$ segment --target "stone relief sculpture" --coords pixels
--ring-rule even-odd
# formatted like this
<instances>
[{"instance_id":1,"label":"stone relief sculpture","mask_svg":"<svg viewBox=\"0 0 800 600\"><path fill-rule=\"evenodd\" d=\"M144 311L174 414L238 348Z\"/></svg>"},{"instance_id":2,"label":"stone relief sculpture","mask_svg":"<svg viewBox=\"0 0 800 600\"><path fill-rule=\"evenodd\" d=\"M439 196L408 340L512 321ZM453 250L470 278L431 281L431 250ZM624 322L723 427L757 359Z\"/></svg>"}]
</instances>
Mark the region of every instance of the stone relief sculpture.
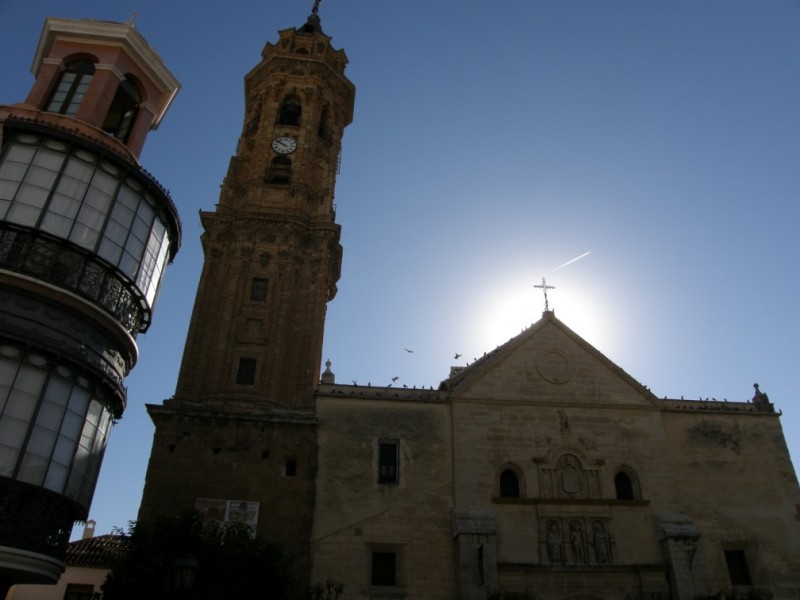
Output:
<instances>
[{"instance_id":1,"label":"stone relief sculpture","mask_svg":"<svg viewBox=\"0 0 800 600\"><path fill-rule=\"evenodd\" d=\"M562 542L562 537L560 527L557 521L551 519L547 524L547 533L546 542L548 554L548 557L551 563L563 563Z\"/></svg>"},{"instance_id":2,"label":"stone relief sculpture","mask_svg":"<svg viewBox=\"0 0 800 600\"><path fill-rule=\"evenodd\" d=\"M596 468L588 469L584 468L581 460L574 454L567 453L560 456L554 465L544 460L536 461L539 465L539 480L540 494L542 498L601 498L600 471Z\"/></svg>"},{"instance_id":3,"label":"stone relief sculpture","mask_svg":"<svg viewBox=\"0 0 800 600\"><path fill-rule=\"evenodd\" d=\"M592 543L594 548L595 559L598 564L607 564L610 562L609 537L605 525L602 521L593 521Z\"/></svg>"},{"instance_id":4,"label":"stone relief sculpture","mask_svg":"<svg viewBox=\"0 0 800 600\"><path fill-rule=\"evenodd\" d=\"M586 560L585 545L582 527L580 522L576 520L570 521L570 545L572 553L572 559L575 564L585 564Z\"/></svg>"},{"instance_id":5,"label":"stone relief sculpture","mask_svg":"<svg viewBox=\"0 0 800 600\"><path fill-rule=\"evenodd\" d=\"M566 455L562 458L560 470L561 482L563 491L570 495L575 495L581 492L580 477L576 457L570 455Z\"/></svg>"},{"instance_id":6,"label":"stone relief sculpture","mask_svg":"<svg viewBox=\"0 0 800 600\"><path fill-rule=\"evenodd\" d=\"M570 432L571 426L570 419L568 415L565 410L558 410L560 428L562 435L564 435Z\"/></svg>"},{"instance_id":7,"label":"stone relief sculpture","mask_svg":"<svg viewBox=\"0 0 800 600\"><path fill-rule=\"evenodd\" d=\"M549 518L544 522L544 529L539 538L540 544L542 561L557 565L584 565L593 564L600 565L613 564L612 553L613 539L609 532L609 524L607 519L601 518L563 516L565 517Z\"/></svg>"}]
</instances>

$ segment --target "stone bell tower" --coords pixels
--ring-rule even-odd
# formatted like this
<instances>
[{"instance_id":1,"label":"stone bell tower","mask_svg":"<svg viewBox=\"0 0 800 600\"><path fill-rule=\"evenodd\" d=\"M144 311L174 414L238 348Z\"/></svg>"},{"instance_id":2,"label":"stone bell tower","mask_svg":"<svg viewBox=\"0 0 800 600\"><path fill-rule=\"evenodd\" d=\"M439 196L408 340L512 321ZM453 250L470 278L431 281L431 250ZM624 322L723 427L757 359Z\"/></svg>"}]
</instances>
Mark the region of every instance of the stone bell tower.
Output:
<instances>
[{"instance_id":1,"label":"stone bell tower","mask_svg":"<svg viewBox=\"0 0 800 600\"><path fill-rule=\"evenodd\" d=\"M216 211L202 213L205 260L176 391L176 399L211 405L243 401L265 407L306 408L318 381L326 304L335 296L342 255L333 201L342 130L351 122L355 89L343 74L347 59L342 50L333 50L315 11L303 28L283 30L277 43L265 45L262 61L245 78L245 120L236 155L231 161Z\"/></svg>"},{"instance_id":2,"label":"stone bell tower","mask_svg":"<svg viewBox=\"0 0 800 600\"><path fill-rule=\"evenodd\" d=\"M268 540L282 543L301 567L307 562L316 466L316 436L313 393L319 381L326 304L334 297L341 266L340 226L335 222L334 189L343 130L352 120L355 88L343 73L348 60L343 50L334 50L317 14L317 2L304 26L280 31L278 42L265 45L260 63L245 77L245 119L236 154L231 160L215 211L202 212L204 261L175 395L161 405L148 405L156 430L139 519L192 506L219 519L245 520Z\"/></svg>"}]
</instances>

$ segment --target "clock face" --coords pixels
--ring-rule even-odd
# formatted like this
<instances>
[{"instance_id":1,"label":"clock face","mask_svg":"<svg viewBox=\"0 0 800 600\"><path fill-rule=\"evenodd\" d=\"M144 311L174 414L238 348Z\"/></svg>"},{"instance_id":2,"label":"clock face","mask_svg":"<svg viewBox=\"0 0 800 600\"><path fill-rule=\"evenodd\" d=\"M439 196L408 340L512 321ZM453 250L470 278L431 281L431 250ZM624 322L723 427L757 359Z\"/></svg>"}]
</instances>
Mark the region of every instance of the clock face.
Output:
<instances>
[{"instance_id":1,"label":"clock face","mask_svg":"<svg viewBox=\"0 0 800 600\"><path fill-rule=\"evenodd\" d=\"M274 139L272 143L272 147L275 152L281 154L289 154L295 151L297 146L296 141L292 137L286 136L282 136Z\"/></svg>"}]
</instances>

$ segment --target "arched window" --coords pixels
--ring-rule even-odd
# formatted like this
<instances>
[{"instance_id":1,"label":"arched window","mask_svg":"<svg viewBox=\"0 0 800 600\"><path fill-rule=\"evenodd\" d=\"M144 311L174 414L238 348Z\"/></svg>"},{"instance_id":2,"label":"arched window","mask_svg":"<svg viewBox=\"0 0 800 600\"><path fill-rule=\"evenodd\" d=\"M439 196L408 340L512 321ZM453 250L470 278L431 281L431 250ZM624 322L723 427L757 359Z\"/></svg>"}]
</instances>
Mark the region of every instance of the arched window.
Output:
<instances>
[{"instance_id":1,"label":"arched window","mask_svg":"<svg viewBox=\"0 0 800 600\"><path fill-rule=\"evenodd\" d=\"M128 76L120 82L103 124L103 130L122 141L127 141L137 114L141 101L141 97L136 86L130 78Z\"/></svg>"},{"instance_id":2,"label":"arched window","mask_svg":"<svg viewBox=\"0 0 800 600\"><path fill-rule=\"evenodd\" d=\"M614 481L616 497L617 500L635 500L637 495L635 482L632 476L628 473L624 471L619 471L615 476Z\"/></svg>"},{"instance_id":3,"label":"arched window","mask_svg":"<svg viewBox=\"0 0 800 600\"><path fill-rule=\"evenodd\" d=\"M50 100L47 105L46 111L72 116L76 114L89 86L95 71L93 62L86 60L81 60L70 63L63 72Z\"/></svg>"},{"instance_id":4,"label":"arched window","mask_svg":"<svg viewBox=\"0 0 800 600\"><path fill-rule=\"evenodd\" d=\"M300 125L302 110L301 104L297 98L293 97L287 97L282 103L278 113L278 124L296 126Z\"/></svg>"},{"instance_id":5,"label":"arched window","mask_svg":"<svg viewBox=\"0 0 800 600\"><path fill-rule=\"evenodd\" d=\"M516 472L511 469L506 469L501 473L499 482L500 484L500 496L503 498L520 498L520 487L519 478Z\"/></svg>"},{"instance_id":6,"label":"arched window","mask_svg":"<svg viewBox=\"0 0 800 600\"><path fill-rule=\"evenodd\" d=\"M292 163L290 159L284 156L277 156L271 161L266 179L267 183L280 184L287 184L291 183L292 177Z\"/></svg>"}]
</instances>

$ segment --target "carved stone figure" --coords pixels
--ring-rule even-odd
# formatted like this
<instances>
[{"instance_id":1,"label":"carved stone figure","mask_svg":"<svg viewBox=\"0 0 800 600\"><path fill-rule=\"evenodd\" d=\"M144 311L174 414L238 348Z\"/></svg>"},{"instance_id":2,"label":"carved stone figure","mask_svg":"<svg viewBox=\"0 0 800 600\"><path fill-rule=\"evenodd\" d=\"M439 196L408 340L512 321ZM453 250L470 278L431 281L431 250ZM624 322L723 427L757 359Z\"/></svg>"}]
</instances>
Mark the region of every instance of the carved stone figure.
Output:
<instances>
[{"instance_id":1,"label":"carved stone figure","mask_svg":"<svg viewBox=\"0 0 800 600\"><path fill-rule=\"evenodd\" d=\"M596 561L600 564L606 564L610 562L610 558L608 534L604 524L600 521L595 521L593 524L593 542Z\"/></svg>"},{"instance_id":2,"label":"carved stone figure","mask_svg":"<svg viewBox=\"0 0 800 600\"><path fill-rule=\"evenodd\" d=\"M569 454L563 457L561 472L561 480L563 491L570 495L578 494L581 490L580 479L580 473L577 463L576 465L577 459Z\"/></svg>"},{"instance_id":3,"label":"carved stone figure","mask_svg":"<svg viewBox=\"0 0 800 600\"><path fill-rule=\"evenodd\" d=\"M549 559L551 563L563 563L562 546L562 538L560 528L557 522L553 520L548 522L547 537L546 541Z\"/></svg>"},{"instance_id":4,"label":"carved stone figure","mask_svg":"<svg viewBox=\"0 0 800 600\"><path fill-rule=\"evenodd\" d=\"M562 434L568 434L571 428L571 425L569 417L565 410L559 410L558 412L559 416L560 428Z\"/></svg>"},{"instance_id":5,"label":"carved stone figure","mask_svg":"<svg viewBox=\"0 0 800 600\"><path fill-rule=\"evenodd\" d=\"M767 394L761 391L760 391L758 382L753 385L755 392L753 399L752 398L753 403L760 404L768 404L769 400Z\"/></svg>"},{"instance_id":6,"label":"carved stone figure","mask_svg":"<svg viewBox=\"0 0 800 600\"><path fill-rule=\"evenodd\" d=\"M577 564L583 564L586 562L585 557L585 548L582 527L579 521L573 520L570 524L570 545L571 545L573 561Z\"/></svg>"}]
</instances>

